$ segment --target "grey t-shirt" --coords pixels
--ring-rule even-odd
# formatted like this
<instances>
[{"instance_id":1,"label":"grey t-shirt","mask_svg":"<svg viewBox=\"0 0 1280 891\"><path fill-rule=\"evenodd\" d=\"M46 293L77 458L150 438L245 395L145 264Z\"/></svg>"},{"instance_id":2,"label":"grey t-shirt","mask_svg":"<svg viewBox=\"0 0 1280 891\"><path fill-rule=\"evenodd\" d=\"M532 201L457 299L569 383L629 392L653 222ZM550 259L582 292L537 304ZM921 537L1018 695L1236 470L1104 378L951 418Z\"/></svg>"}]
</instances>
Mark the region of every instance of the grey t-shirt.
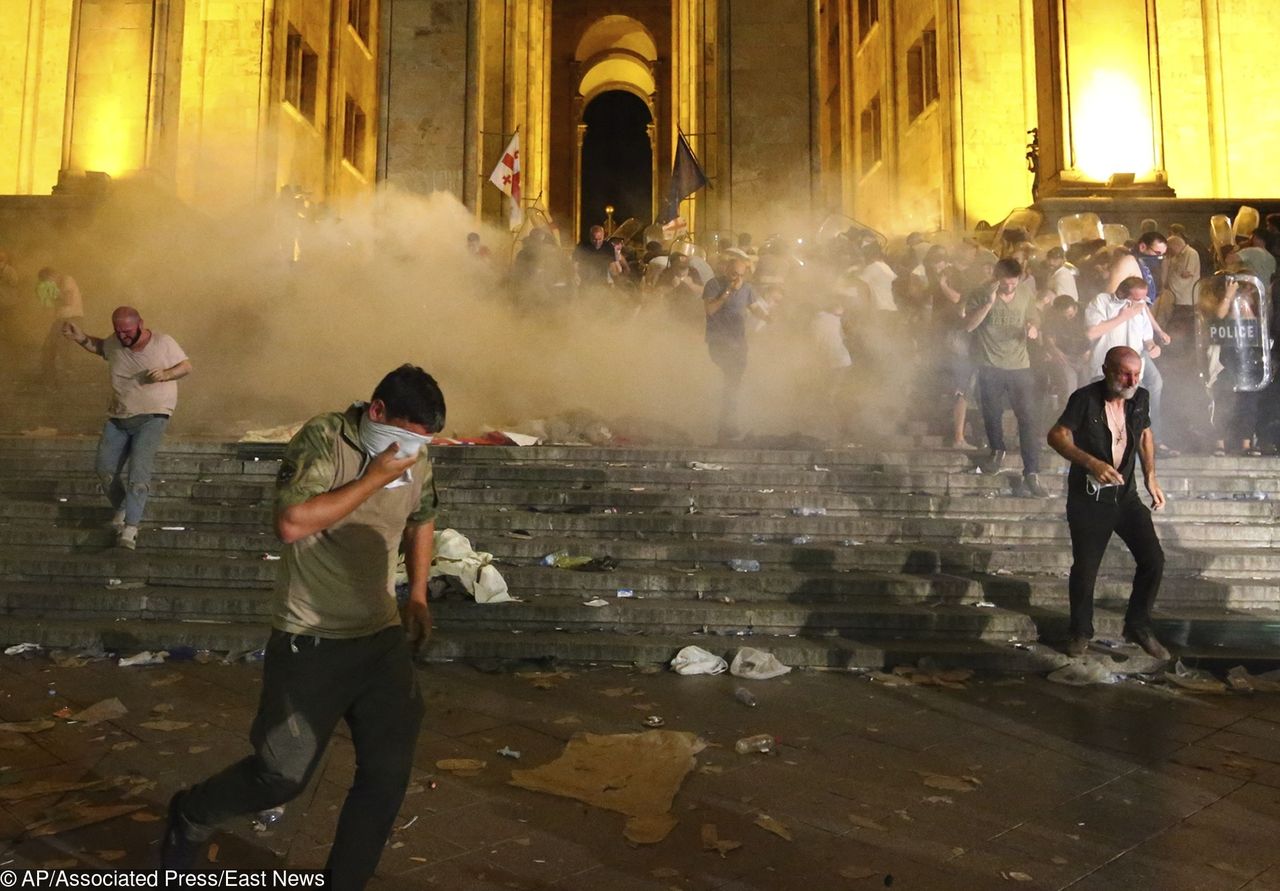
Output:
<instances>
[{"instance_id":1,"label":"grey t-shirt","mask_svg":"<svg viewBox=\"0 0 1280 891\"><path fill-rule=\"evenodd\" d=\"M744 282L739 288L733 291L726 303L714 314L706 317L706 340L725 340L745 343L745 324L748 307L756 301L756 297L749 283ZM703 302L709 302L718 298L730 286L728 278L714 277L705 287L703 293Z\"/></svg>"}]
</instances>

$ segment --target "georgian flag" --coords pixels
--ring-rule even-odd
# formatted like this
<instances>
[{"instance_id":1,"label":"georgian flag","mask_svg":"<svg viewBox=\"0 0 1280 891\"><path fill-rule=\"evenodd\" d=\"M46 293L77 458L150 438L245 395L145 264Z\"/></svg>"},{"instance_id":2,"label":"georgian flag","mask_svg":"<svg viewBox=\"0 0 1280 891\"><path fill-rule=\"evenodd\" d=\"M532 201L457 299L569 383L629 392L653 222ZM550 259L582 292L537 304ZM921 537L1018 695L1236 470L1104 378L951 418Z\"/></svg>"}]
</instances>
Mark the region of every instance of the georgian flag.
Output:
<instances>
[{"instance_id":1,"label":"georgian flag","mask_svg":"<svg viewBox=\"0 0 1280 891\"><path fill-rule=\"evenodd\" d=\"M521 172L519 141L519 134L517 130L490 176L490 182L511 198L510 226L513 230L519 228L523 220L523 214L521 204Z\"/></svg>"}]
</instances>

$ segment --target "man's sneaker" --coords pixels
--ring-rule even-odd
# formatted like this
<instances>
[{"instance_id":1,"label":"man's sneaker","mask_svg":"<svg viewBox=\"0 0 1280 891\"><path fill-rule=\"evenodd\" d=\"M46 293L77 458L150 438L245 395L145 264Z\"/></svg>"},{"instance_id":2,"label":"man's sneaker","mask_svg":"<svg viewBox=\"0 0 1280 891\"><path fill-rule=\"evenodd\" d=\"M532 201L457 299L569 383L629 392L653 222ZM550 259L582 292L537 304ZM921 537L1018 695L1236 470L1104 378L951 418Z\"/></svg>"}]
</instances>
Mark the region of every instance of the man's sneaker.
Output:
<instances>
[{"instance_id":1,"label":"man's sneaker","mask_svg":"<svg viewBox=\"0 0 1280 891\"><path fill-rule=\"evenodd\" d=\"M1154 658L1163 661L1171 659L1171 653L1163 646L1149 629L1126 629L1123 636L1125 640L1137 644L1148 654Z\"/></svg>"},{"instance_id":2,"label":"man's sneaker","mask_svg":"<svg viewBox=\"0 0 1280 891\"><path fill-rule=\"evenodd\" d=\"M1025 474L1023 478L1023 485L1026 495L1033 498L1045 498L1049 497L1049 493L1040 485L1037 474Z\"/></svg>"},{"instance_id":3,"label":"man's sneaker","mask_svg":"<svg viewBox=\"0 0 1280 891\"><path fill-rule=\"evenodd\" d=\"M208 832L201 831L181 814L181 802L185 795L185 791L179 791L170 800L168 811L168 821L160 846L161 868L182 871L191 871L208 838Z\"/></svg>"},{"instance_id":4,"label":"man's sneaker","mask_svg":"<svg viewBox=\"0 0 1280 891\"><path fill-rule=\"evenodd\" d=\"M124 525L119 532L116 543L117 547L131 550L135 550L137 546L137 541L138 527L133 525Z\"/></svg>"},{"instance_id":5,"label":"man's sneaker","mask_svg":"<svg viewBox=\"0 0 1280 891\"><path fill-rule=\"evenodd\" d=\"M992 450L987 458L980 462L978 466L983 474L995 474L1000 471L1006 452L1003 450Z\"/></svg>"},{"instance_id":6,"label":"man's sneaker","mask_svg":"<svg viewBox=\"0 0 1280 891\"><path fill-rule=\"evenodd\" d=\"M1066 655L1073 657L1079 657L1084 655L1088 648L1090 641L1088 638L1081 636L1073 636L1068 642L1065 648Z\"/></svg>"},{"instance_id":7,"label":"man's sneaker","mask_svg":"<svg viewBox=\"0 0 1280 891\"><path fill-rule=\"evenodd\" d=\"M126 524L124 508L119 510L115 511L110 522L110 527L118 533L125 527Z\"/></svg>"}]
</instances>

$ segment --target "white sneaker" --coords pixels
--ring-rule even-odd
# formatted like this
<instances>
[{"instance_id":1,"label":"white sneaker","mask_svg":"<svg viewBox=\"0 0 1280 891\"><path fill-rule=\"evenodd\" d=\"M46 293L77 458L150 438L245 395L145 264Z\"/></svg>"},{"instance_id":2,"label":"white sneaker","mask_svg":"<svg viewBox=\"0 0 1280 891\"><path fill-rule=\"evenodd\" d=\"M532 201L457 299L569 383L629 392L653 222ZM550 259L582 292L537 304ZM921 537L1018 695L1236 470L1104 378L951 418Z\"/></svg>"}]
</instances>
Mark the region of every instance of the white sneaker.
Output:
<instances>
[{"instance_id":1,"label":"white sneaker","mask_svg":"<svg viewBox=\"0 0 1280 891\"><path fill-rule=\"evenodd\" d=\"M119 547L131 550L136 550L138 527L133 525L126 525L121 528L115 544Z\"/></svg>"},{"instance_id":2,"label":"white sneaker","mask_svg":"<svg viewBox=\"0 0 1280 891\"><path fill-rule=\"evenodd\" d=\"M114 513L110 522L110 527L118 533L126 526L125 518L125 512L123 508Z\"/></svg>"}]
</instances>

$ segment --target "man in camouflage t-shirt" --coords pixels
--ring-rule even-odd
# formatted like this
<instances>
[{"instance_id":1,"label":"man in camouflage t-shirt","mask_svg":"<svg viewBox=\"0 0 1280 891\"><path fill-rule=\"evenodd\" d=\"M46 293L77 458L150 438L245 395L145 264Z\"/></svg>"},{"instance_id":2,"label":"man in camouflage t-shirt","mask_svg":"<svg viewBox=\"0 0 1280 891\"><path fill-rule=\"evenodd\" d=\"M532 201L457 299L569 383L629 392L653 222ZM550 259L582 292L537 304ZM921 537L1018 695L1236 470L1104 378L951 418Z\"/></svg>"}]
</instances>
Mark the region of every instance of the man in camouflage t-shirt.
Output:
<instances>
[{"instance_id":1,"label":"man in camouflage t-shirt","mask_svg":"<svg viewBox=\"0 0 1280 891\"><path fill-rule=\"evenodd\" d=\"M445 401L434 379L421 369L406 364L387 375L375 390L371 402L310 419L289 443L277 478L274 528L285 545L273 600L273 628L266 648L261 701L250 735L255 753L173 798L161 857L165 869L189 869L214 827L234 816L270 809L291 800L305 788L339 719L349 724L357 762L356 777L344 804L328 859L329 888L359 889L371 878L404 796L423 710L410 649L431 631L427 592L437 498L425 446L444 423ZM394 594L395 567L402 539L411 587L402 626Z\"/></svg>"}]
</instances>

